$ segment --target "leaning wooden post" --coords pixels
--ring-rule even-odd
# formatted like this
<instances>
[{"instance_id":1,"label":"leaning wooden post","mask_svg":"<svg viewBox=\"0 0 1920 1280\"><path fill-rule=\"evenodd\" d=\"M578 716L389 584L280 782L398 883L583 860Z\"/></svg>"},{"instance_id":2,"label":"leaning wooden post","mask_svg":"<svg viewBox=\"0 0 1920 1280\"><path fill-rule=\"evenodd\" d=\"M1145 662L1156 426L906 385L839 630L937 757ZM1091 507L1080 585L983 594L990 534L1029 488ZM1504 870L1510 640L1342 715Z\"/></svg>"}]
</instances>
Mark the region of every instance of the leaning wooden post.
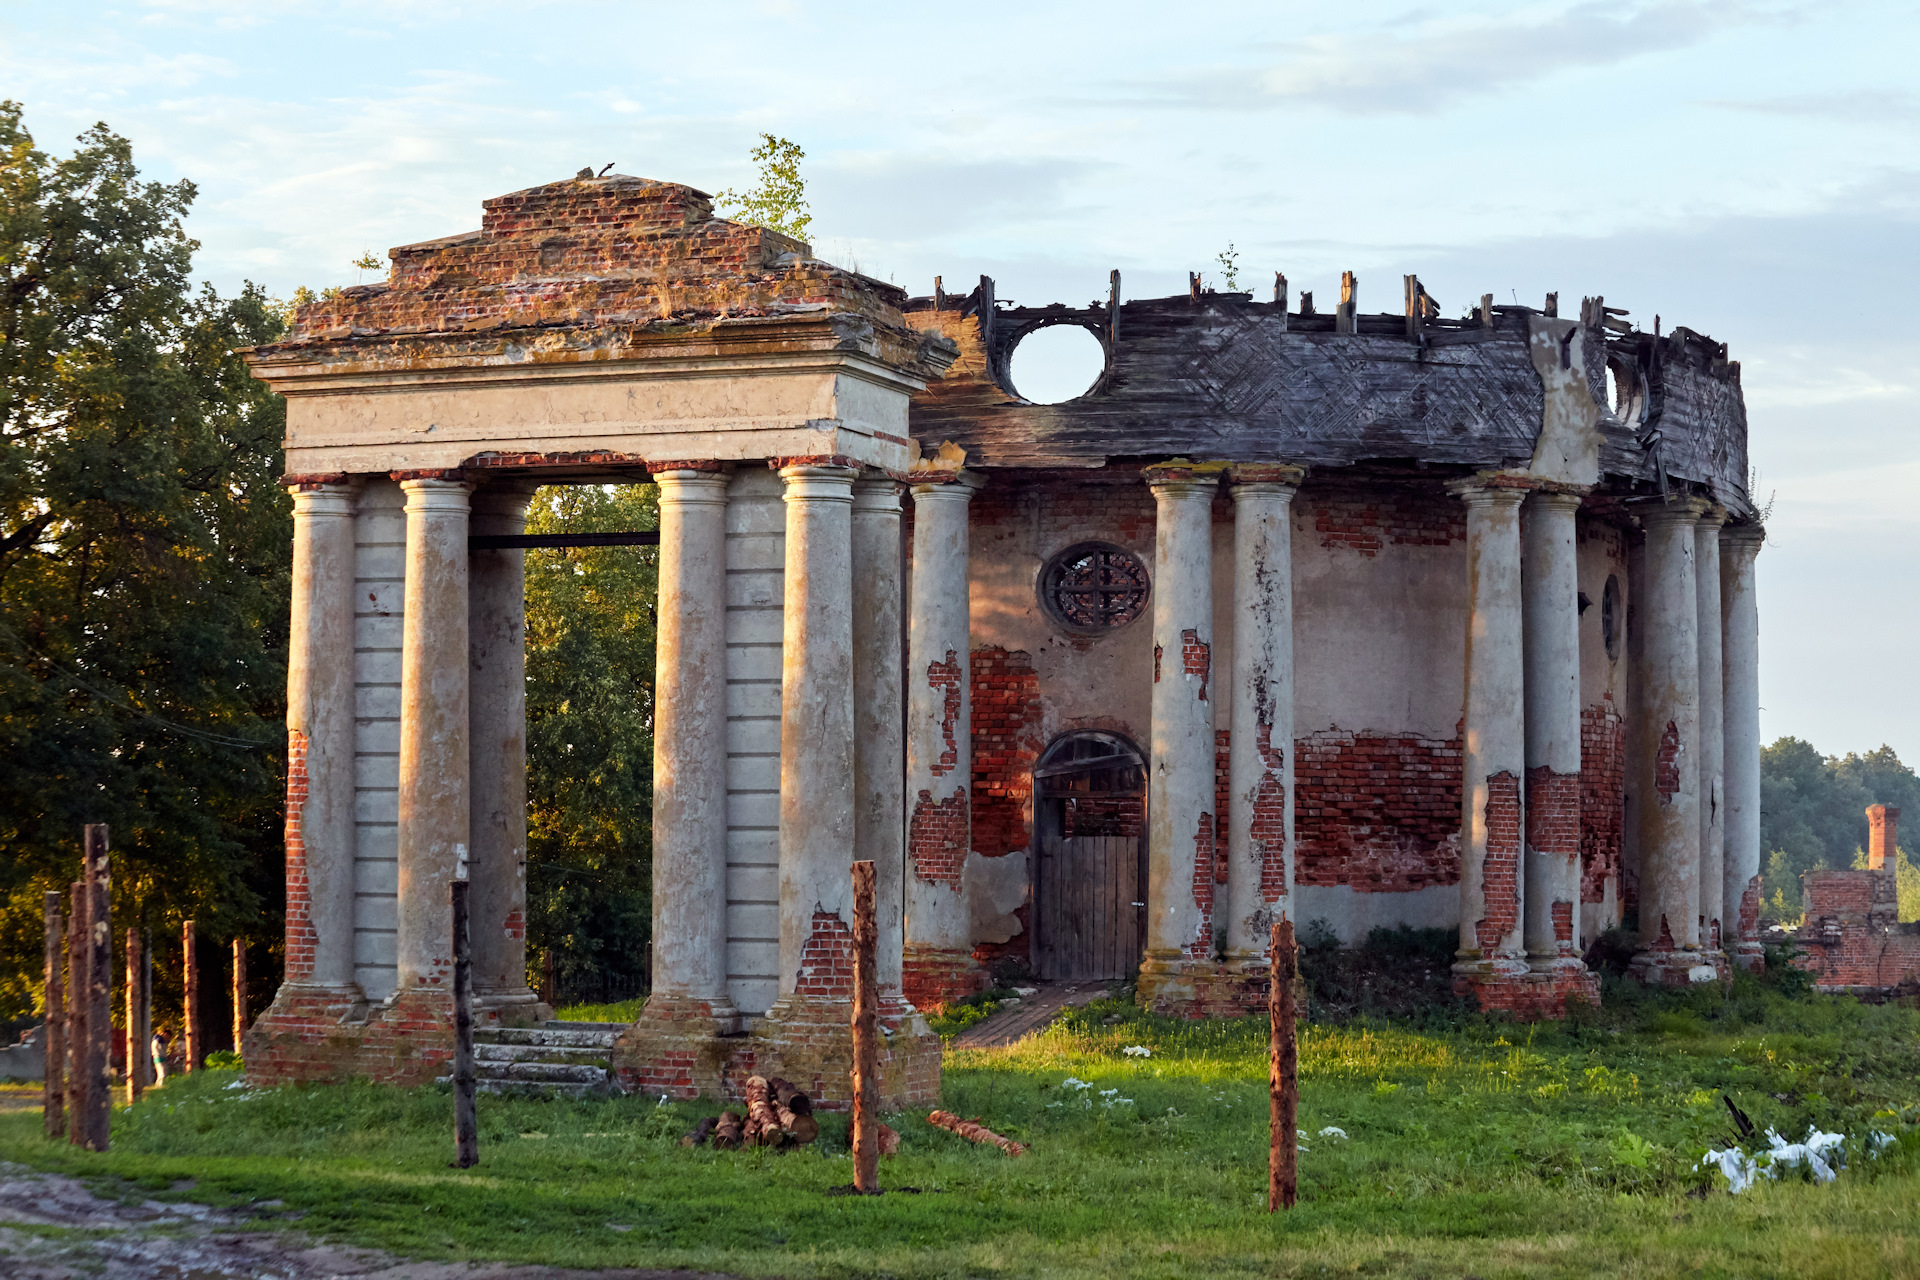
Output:
<instances>
[{"instance_id":1,"label":"leaning wooden post","mask_svg":"<svg viewBox=\"0 0 1920 1280\"><path fill-rule=\"evenodd\" d=\"M143 925L140 932L141 955L139 1019L140 1069L143 1086L150 1087L156 1083L156 1069L152 1059L151 1045L153 1037L152 1002L152 972L153 958L151 932Z\"/></svg>"},{"instance_id":2,"label":"leaning wooden post","mask_svg":"<svg viewBox=\"0 0 1920 1280\"><path fill-rule=\"evenodd\" d=\"M862 1194L878 1194L877 1173L878 1147L878 1051L875 894L876 866L871 860L852 863L854 967L852 1023L852 1147L855 1189Z\"/></svg>"},{"instance_id":3,"label":"leaning wooden post","mask_svg":"<svg viewBox=\"0 0 1920 1280\"><path fill-rule=\"evenodd\" d=\"M184 996L183 1019L183 1073L193 1073L203 1065L200 1017L199 982L195 922L190 918L183 921L182 930Z\"/></svg>"},{"instance_id":4,"label":"leaning wooden post","mask_svg":"<svg viewBox=\"0 0 1920 1280\"><path fill-rule=\"evenodd\" d=\"M88 906L87 937L88 963L86 1060L84 1066L87 1089L83 1134L85 1147L103 1153L109 1148L111 1102L110 1079L112 948L107 825L91 824L84 828Z\"/></svg>"},{"instance_id":5,"label":"leaning wooden post","mask_svg":"<svg viewBox=\"0 0 1920 1280\"><path fill-rule=\"evenodd\" d=\"M1270 1026L1270 1122L1269 1211L1294 1206L1297 1198L1297 1061L1295 983L1297 968L1293 923L1285 917L1273 924L1271 932L1271 970L1269 1000Z\"/></svg>"},{"instance_id":6,"label":"leaning wooden post","mask_svg":"<svg viewBox=\"0 0 1920 1280\"><path fill-rule=\"evenodd\" d=\"M141 1034L141 1012L144 970L140 932L136 926L126 929L125 942L126 961L125 972L125 1021L126 1077L129 1106L140 1100L146 1081L143 1066L145 1055L145 1042Z\"/></svg>"},{"instance_id":7,"label":"leaning wooden post","mask_svg":"<svg viewBox=\"0 0 1920 1280\"><path fill-rule=\"evenodd\" d=\"M232 942L232 1031L233 1051L239 1055L243 1049L243 1038L248 1026L247 1013L247 993L246 944L242 938L236 937Z\"/></svg>"},{"instance_id":8,"label":"leaning wooden post","mask_svg":"<svg viewBox=\"0 0 1920 1280\"><path fill-rule=\"evenodd\" d=\"M454 1098L456 1150L455 1168L469 1168L478 1163L477 1122L475 1101L476 1073L473 1043L470 936L468 901L469 881L455 878L451 883L453 974L453 1004L455 1037L452 1079Z\"/></svg>"},{"instance_id":9,"label":"leaning wooden post","mask_svg":"<svg viewBox=\"0 0 1920 1280\"><path fill-rule=\"evenodd\" d=\"M66 1067L67 1015L64 975L66 923L61 914L61 893L57 890L47 890L44 899L45 996L44 1000L46 1013L44 1043L46 1054L43 1078L43 1115L46 1137L59 1140L66 1132L65 1095Z\"/></svg>"},{"instance_id":10,"label":"leaning wooden post","mask_svg":"<svg viewBox=\"0 0 1920 1280\"><path fill-rule=\"evenodd\" d=\"M69 910L67 922L67 1024L65 1098L68 1123L68 1141L75 1146L85 1145L83 1116L88 1092L88 1082L85 1074L86 1044L89 1003L86 997L89 986L87 971L91 952L86 942L90 897L86 881L73 882L69 890Z\"/></svg>"}]
</instances>

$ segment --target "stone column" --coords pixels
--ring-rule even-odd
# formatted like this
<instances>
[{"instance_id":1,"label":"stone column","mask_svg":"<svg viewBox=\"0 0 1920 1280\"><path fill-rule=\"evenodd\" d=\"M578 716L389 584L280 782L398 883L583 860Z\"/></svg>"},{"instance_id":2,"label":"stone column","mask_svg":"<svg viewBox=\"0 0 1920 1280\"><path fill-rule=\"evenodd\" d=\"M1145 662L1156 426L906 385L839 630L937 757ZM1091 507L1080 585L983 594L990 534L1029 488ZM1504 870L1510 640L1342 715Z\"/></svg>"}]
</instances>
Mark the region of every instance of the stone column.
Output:
<instances>
[{"instance_id":1,"label":"stone column","mask_svg":"<svg viewBox=\"0 0 1920 1280\"><path fill-rule=\"evenodd\" d=\"M913 486L914 520L907 672L906 797L908 811L904 980L907 999L924 1010L979 991L984 976L971 955L970 919L963 891L964 864L970 849L971 718L970 677L969 502L984 480L971 473L956 470L915 473Z\"/></svg>"},{"instance_id":2,"label":"stone column","mask_svg":"<svg viewBox=\"0 0 1920 1280\"><path fill-rule=\"evenodd\" d=\"M1212 667L1211 508L1218 485L1217 472L1172 464L1144 472L1156 502L1156 543L1153 594L1154 677L1149 772L1148 829L1147 952L1138 982L1138 1002L1156 1012L1195 1015L1208 1011L1216 974L1213 905L1216 811L1214 780L1215 746L1213 696L1217 681Z\"/></svg>"},{"instance_id":3,"label":"stone column","mask_svg":"<svg viewBox=\"0 0 1920 1280\"><path fill-rule=\"evenodd\" d=\"M1230 473L1234 513L1233 660L1231 698L1227 956L1236 966L1265 971L1272 922L1289 912L1293 892L1294 772L1293 630L1290 507L1305 470L1294 466L1236 466Z\"/></svg>"},{"instance_id":4,"label":"stone column","mask_svg":"<svg viewBox=\"0 0 1920 1280\"><path fill-rule=\"evenodd\" d=\"M406 496L405 612L402 643L398 818L398 880L396 1005L431 994L436 1007L431 1015L451 1021L452 967L449 884L468 857L470 842L469 555L467 546L472 485L455 477L411 478L396 476Z\"/></svg>"},{"instance_id":5,"label":"stone column","mask_svg":"<svg viewBox=\"0 0 1920 1280\"><path fill-rule=\"evenodd\" d=\"M1522 921L1523 891L1521 860L1523 805L1521 781L1525 765L1525 721L1520 509L1527 488L1501 482L1501 477L1480 477L1451 486L1465 502L1469 589L1465 682L1460 947L1454 971L1457 988L1473 990L1485 1006L1505 1006L1498 989L1527 975Z\"/></svg>"},{"instance_id":6,"label":"stone column","mask_svg":"<svg viewBox=\"0 0 1920 1280\"><path fill-rule=\"evenodd\" d=\"M780 469L786 487L780 815L780 996L768 1019L789 1017L808 1001L851 1001L851 865L856 842L853 672L852 484L858 471L842 465L800 463Z\"/></svg>"},{"instance_id":7,"label":"stone column","mask_svg":"<svg viewBox=\"0 0 1920 1280\"><path fill-rule=\"evenodd\" d=\"M1536 491L1522 509L1526 839L1523 883L1524 937L1530 970L1544 989L1535 992L1527 1011L1554 1017L1562 1012L1568 996L1598 1004L1598 976L1587 972L1578 943L1581 878L1581 735L1580 654L1576 524L1580 493Z\"/></svg>"},{"instance_id":8,"label":"stone column","mask_svg":"<svg viewBox=\"0 0 1920 1280\"><path fill-rule=\"evenodd\" d=\"M1708 962L1718 966L1725 963L1725 933L1737 931L1737 920L1723 916L1721 887L1725 880L1723 662L1719 539L1728 512L1714 505L1695 524L1695 570L1699 688L1698 814L1700 835L1700 856L1697 880L1699 945Z\"/></svg>"},{"instance_id":9,"label":"stone column","mask_svg":"<svg viewBox=\"0 0 1920 1280\"><path fill-rule=\"evenodd\" d=\"M288 986L350 1002L361 998L352 963L355 837L354 790L354 532L355 486L343 483L301 484L294 489L294 532L288 674L288 767L286 821L286 939L285 980Z\"/></svg>"},{"instance_id":10,"label":"stone column","mask_svg":"<svg viewBox=\"0 0 1920 1280\"><path fill-rule=\"evenodd\" d=\"M1699 647L1694 525L1708 504L1697 499L1676 498L1635 504L1645 531L1645 581L1633 583L1631 626L1636 632L1639 666L1631 675L1641 716L1629 731L1638 739L1633 779L1640 865L1639 902L1640 945L1632 963L1634 973L1648 983L1677 985L1714 979L1715 971L1701 956L1699 936Z\"/></svg>"},{"instance_id":11,"label":"stone column","mask_svg":"<svg viewBox=\"0 0 1920 1280\"><path fill-rule=\"evenodd\" d=\"M719 463L671 462L653 471L660 509L655 698L653 852L653 993L642 1019L694 1024L707 1035L736 1031L738 1018L727 989L727 789L726 518L729 478Z\"/></svg>"},{"instance_id":12,"label":"stone column","mask_svg":"<svg viewBox=\"0 0 1920 1280\"><path fill-rule=\"evenodd\" d=\"M1523 565L1526 853L1523 895L1526 904L1524 937L1528 958L1536 970L1553 968L1561 959L1578 962L1577 929L1580 871L1580 653L1575 518L1582 498L1575 492L1536 492L1526 501L1522 515Z\"/></svg>"},{"instance_id":13,"label":"stone column","mask_svg":"<svg viewBox=\"0 0 1920 1280\"><path fill-rule=\"evenodd\" d=\"M905 734L902 694L903 632L902 628L903 558L901 484L883 474L870 474L853 485L852 531L852 579L858 586L860 605L853 613L853 721L855 769L855 858L875 863L876 980L882 1019L906 1013L902 992L905 836L904 780Z\"/></svg>"},{"instance_id":14,"label":"stone column","mask_svg":"<svg viewBox=\"0 0 1920 1280\"><path fill-rule=\"evenodd\" d=\"M1724 947L1730 950L1735 963L1754 971L1765 966L1758 920L1761 886L1758 619L1754 569L1765 535L1760 525L1744 524L1723 529L1719 542L1722 629L1725 823L1725 851L1721 894Z\"/></svg>"},{"instance_id":15,"label":"stone column","mask_svg":"<svg viewBox=\"0 0 1920 1280\"><path fill-rule=\"evenodd\" d=\"M469 908L475 1016L487 1023L522 1024L549 1016L528 984L526 973L526 887L525 622L524 550L489 549L470 552L469 566L470 711L469 756L473 792L470 810ZM532 486L501 485L476 492L472 500L472 533L515 536L524 532Z\"/></svg>"}]
</instances>

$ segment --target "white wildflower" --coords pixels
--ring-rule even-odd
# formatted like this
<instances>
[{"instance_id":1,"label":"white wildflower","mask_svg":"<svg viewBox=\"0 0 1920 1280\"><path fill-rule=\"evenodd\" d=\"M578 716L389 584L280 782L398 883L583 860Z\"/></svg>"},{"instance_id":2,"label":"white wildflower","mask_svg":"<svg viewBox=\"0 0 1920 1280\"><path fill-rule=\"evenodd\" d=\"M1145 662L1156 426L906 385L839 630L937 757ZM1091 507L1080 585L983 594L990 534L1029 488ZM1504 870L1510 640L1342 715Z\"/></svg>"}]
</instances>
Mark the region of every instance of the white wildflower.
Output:
<instances>
[{"instance_id":1,"label":"white wildflower","mask_svg":"<svg viewBox=\"0 0 1920 1280\"><path fill-rule=\"evenodd\" d=\"M1347 1140L1349 1135L1341 1128L1334 1126L1328 1126L1319 1131L1319 1136L1337 1140Z\"/></svg>"},{"instance_id":2,"label":"white wildflower","mask_svg":"<svg viewBox=\"0 0 1920 1280\"><path fill-rule=\"evenodd\" d=\"M1074 1077L1069 1076L1062 1081L1061 1087L1083 1090L1090 1089L1090 1084Z\"/></svg>"},{"instance_id":3,"label":"white wildflower","mask_svg":"<svg viewBox=\"0 0 1920 1280\"><path fill-rule=\"evenodd\" d=\"M1151 1057L1151 1050L1143 1045L1126 1046L1122 1051L1126 1056L1137 1057Z\"/></svg>"}]
</instances>

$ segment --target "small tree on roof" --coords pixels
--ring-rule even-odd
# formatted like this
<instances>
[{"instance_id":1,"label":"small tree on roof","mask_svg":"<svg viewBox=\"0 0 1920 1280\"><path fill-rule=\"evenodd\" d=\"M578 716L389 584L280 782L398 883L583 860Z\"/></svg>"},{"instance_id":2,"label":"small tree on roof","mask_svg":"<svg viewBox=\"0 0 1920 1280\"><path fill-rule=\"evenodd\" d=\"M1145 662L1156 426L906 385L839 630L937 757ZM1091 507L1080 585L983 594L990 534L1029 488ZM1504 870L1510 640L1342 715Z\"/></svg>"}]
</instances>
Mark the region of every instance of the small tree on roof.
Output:
<instances>
[{"instance_id":1,"label":"small tree on roof","mask_svg":"<svg viewBox=\"0 0 1920 1280\"><path fill-rule=\"evenodd\" d=\"M799 165L805 154L799 145L782 137L762 132L762 142L751 151L750 157L759 168L758 185L745 193L725 188L714 197L723 213L747 224L760 226L804 242L807 238L811 218Z\"/></svg>"}]
</instances>

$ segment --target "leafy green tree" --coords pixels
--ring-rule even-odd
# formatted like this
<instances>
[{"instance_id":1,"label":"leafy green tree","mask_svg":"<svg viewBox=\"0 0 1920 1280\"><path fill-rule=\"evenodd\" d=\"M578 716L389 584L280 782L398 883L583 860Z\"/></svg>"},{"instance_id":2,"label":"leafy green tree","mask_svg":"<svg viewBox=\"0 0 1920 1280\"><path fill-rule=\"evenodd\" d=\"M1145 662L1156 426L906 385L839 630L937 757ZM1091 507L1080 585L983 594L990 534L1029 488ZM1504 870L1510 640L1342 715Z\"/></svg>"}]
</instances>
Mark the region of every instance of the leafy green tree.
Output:
<instances>
[{"instance_id":1,"label":"leafy green tree","mask_svg":"<svg viewBox=\"0 0 1920 1280\"><path fill-rule=\"evenodd\" d=\"M811 220L800 163L806 154L798 145L782 137L762 132L762 142L751 151L750 158L758 165L759 181L755 187L743 193L727 188L714 197L722 212L748 224L764 227L803 242L807 240Z\"/></svg>"},{"instance_id":2,"label":"leafy green tree","mask_svg":"<svg viewBox=\"0 0 1920 1280\"><path fill-rule=\"evenodd\" d=\"M1865 809L1875 803L1888 804L1920 816L1920 778L1887 746L1842 757L1823 757L1810 743L1786 736L1762 750L1761 836L1765 862L1764 886L1767 917L1788 922L1803 914L1800 876L1809 869L1863 866L1868 830Z\"/></svg>"},{"instance_id":3,"label":"leafy green tree","mask_svg":"<svg viewBox=\"0 0 1920 1280\"><path fill-rule=\"evenodd\" d=\"M530 962L551 950L562 985L596 976L637 979L646 972L651 908L651 816L654 659L657 562L654 548L618 547L531 551L527 554L528 877ZM640 486L555 486L538 491L528 517L531 532L614 532L658 528L657 488Z\"/></svg>"},{"instance_id":4,"label":"leafy green tree","mask_svg":"<svg viewBox=\"0 0 1920 1280\"><path fill-rule=\"evenodd\" d=\"M290 544L290 502L277 484L284 409L233 352L279 335L283 324L255 287L229 299L189 285L193 242L182 226L195 188L140 181L128 140L96 125L69 157L54 160L35 146L16 102L0 102L0 760L0 1020L17 1021L38 1002L43 889L63 889L75 877L82 824L111 824L116 931L141 919L160 929L191 913L206 937L278 937L285 653Z\"/></svg>"}]
</instances>

